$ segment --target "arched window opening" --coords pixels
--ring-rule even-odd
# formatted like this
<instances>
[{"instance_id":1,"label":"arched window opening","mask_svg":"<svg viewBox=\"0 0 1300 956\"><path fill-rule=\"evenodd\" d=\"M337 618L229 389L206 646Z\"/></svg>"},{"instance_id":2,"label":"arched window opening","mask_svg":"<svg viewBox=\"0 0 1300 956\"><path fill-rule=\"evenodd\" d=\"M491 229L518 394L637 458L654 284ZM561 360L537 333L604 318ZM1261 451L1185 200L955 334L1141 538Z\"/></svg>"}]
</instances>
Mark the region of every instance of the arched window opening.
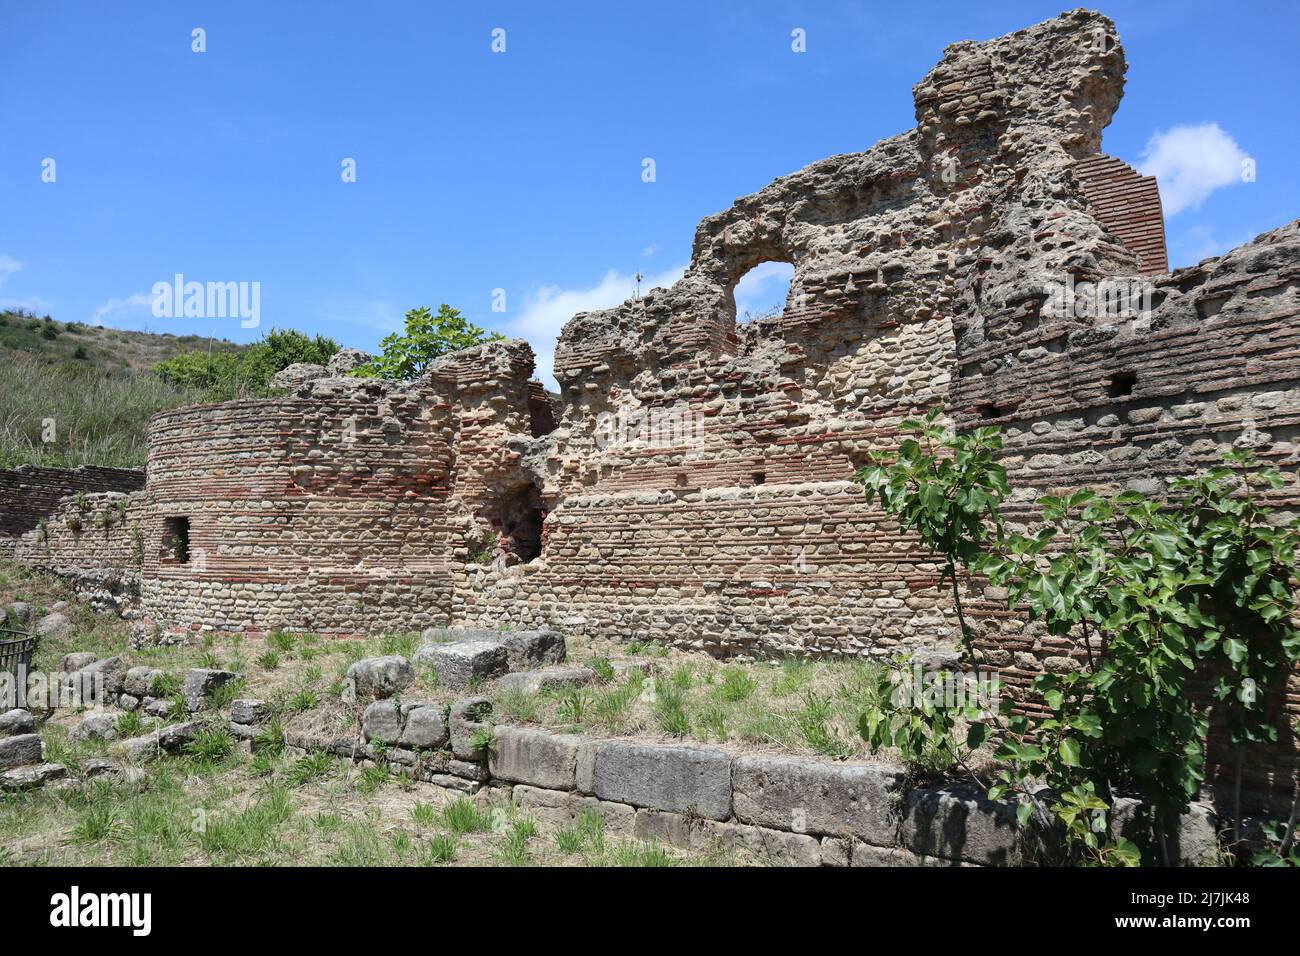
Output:
<instances>
[{"instance_id":1,"label":"arched window opening","mask_svg":"<svg viewBox=\"0 0 1300 956\"><path fill-rule=\"evenodd\" d=\"M760 263L749 270L742 276L732 292L737 325L781 315L787 307L794 266L790 263L772 260Z\"/></svg>"}]
</instances>

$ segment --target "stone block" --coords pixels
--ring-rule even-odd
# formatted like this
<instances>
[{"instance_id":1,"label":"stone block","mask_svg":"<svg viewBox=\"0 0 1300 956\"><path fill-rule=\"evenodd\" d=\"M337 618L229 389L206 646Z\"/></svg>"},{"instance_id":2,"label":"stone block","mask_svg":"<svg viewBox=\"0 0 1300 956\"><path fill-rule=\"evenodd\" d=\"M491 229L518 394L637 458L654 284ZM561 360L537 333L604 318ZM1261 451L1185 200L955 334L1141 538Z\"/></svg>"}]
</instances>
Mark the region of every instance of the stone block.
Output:
<instances>
[{"instance_id":1,"label":"stone block","mask_svg":"<svg viewBox=\"0 0 1300 956\"><path fill-rule=\"evenodd\" d=\"M137 698L142 698L152 695L154 679L163 673L155 668L144 666L138 666L127 669L124 679L123 692Z\"/></svg>"},{"instance_id":2,"label":"stone block","mask_svg":"<svg viewBox=\"0 0 1300 956\"><path fill-rule=\"evenodd\" d=\"M453 690L463 690L473 682L489 680L507 672L509 665L506 647L498 642L474 640L443 644L426 644L417 651L415 658L417 662L430 666L437 672L440 685Z\"/></svg>"},{"instance_id":3,"label":"stone block","mask_svg":"<svg viewBox=\"0 0 1300 956\"><path fill-rule=\"evenodd\" d=\"M566 791L553 791L521 784L513 787L513 796L518 805L527 809L537 817L557 827L567 826L575 822L585 811L599 814L605 822L605 832L613 836L628 837L633 836L636 809L625 804L610 802Z\"/></svg>"},{"instance_id":4,"label":"stone block","mask_svg":"<svg viewBox=\"0 0 1300 956\"><path fill-rule=\"evenodd\" d=\"M733 777L735 816L741 822L790 832L853 837L881 846L894 843L898 823L892 805L903 778L898 768L840 763L822 763L790 757L753 756L736 758Z\"/></svg>"},{"instance_id":5,"label":"stone block","mask_svg":"<svg viewBox=\"0 0 1300 956\"><path fill-rule=\"evenodd\" d=\"M779 830L736 823L704 820L690 829L690 847L694 850L705 850L715 845L730 851L743 851L763 863L782 866L816 867L822 865L822 843L814 837Z\"/></svg>"},{"instance_id":6,"label":"stone block","mask_svg":"<svg viewBox=\"0 0 1300 956\"><path fill-rule=\"evenodd\" d=\"M0 791L16 792L39 788L49 782L67 777L67 770L64 766L54 763L44 763L30 766L24 766L0 772Z\"/></svg>"},{"instance_id":7,"label":"stone block","mask_svg":"<svg viewBox=\"0 0 1300 956\"><path fill-rule=\"evenodd\" d=\"M595 683L597 678L595 672L589 668L576 666L568 666L536 670L522 671L506 674L499 679L497 688L501 691L514 690L529 694L535 694L545 690L559 690L565 688L587 686Z\"/></svg>"},{"instance_id":8,"label":"stone block","mask_svg":"<svg viewBox=\"0 0 1300 956\"><path fill-rule=\"evenodd\" d=\"M23 709L15 708L0 715L0 738L33 733L35 729L35 720L31 713Z\"/></svg>"},{"instance_id":9,"label":"stone block","mask_svg":"<svg viewBox=\"0 0 1300 956\"><path fill-rule=\"evenodd\" d=\"M989 865L1016 865L1021 857L1014 804L990 801L972 788L955 785L944 788L911 790L905 799L901 833L903 846L921 856L934 856Z\"/></svg>"},{"instance_id":10,"label":"stone block","mask_svg":"<svg viewBox=\"0 0 1300 956\"><path fill-rule=\"evenodd\" d=\"M114 740L118 738L117 719L115 715L107 713L88 715L74 728L68 733L68 741L73 742L96 740Z\"/></svg>"},{"instance_id":11,"label":"stone block","mask_svg":"<svg viewBox=\"0 0 1300 956\"><path fill-rule=\"evenodd\" d=\"M487 749L473 745L472 738L477 731L491 729L488 720L492 713L492 703L487 697L476 696L455 701L449 712L449 735L454 756L461 760L480 762L487 760Z\"/></svg>"},{"instance_id":12,"label":"stone block","mask_svg":"<svg viewBox=\"0 0 1300 956\"><path fill-rule=\"evenodd\" d=\"M581 739L571 735L556 734L545 731L502 726L497 726L495 730L494 745L489 754L489 768L493 777L513 783L521 783L551 790L573 790L576 784L576 769Z\"/></svg>"},{"instance_id":13,"label":"stone block","mask_svg":"<svg viewBox=\"0 0 1300 956\"><path fill-rule=\"evenodd\" d=\"M203 707L209 694L228 683L239 678L237 673L225 670L197 668L189 670L182 684L181 695L185 702L187 708L192 714Z\"/></svg>"},{"instance_id":14,"label":"stone block","mask_svg":"<svg viewBox=\"0 0 1300 956\"><path fill-rule=\"evenodd\" d=\"M407 659L398 655L390 655L381 657L365 659L353 663L346 672L343 696L346 703L366 703L373 700L390 698L414 681L414 670Z\"/></svg>"},{"instance_id":15,"label":"stone block","mask_svg":"<svg viewBox=\"0 0 1300 956\"><path fill-rule=\"evenodd\" d=\"M231 701L231 722L248 725L262 723L271 716L271 707L265 700L246 698L241 698Z\"/></svg>"},{"instance_id":16,"label":"stone block","mask_svg":"<svg viewBox=\"0 0 1300 956\"><path fill-rule=\"evenodd\" d=\"M542 630L528 630L504 634L498 638L505 645L508 657L509 669L516 670L541 667L545 665L562 663L566 657L566 642L563 634L555 630L544 629Z\"/></svg>"},{"instance_id":17,"label":"stone block","mask_svg":"<svg viewBox=\"0 0 1300 956\"><path fill-rule=\"evenodd\" d=\"M43 743L38 734L29 733L0 738L0 770L41 763L43 758Z\"/></svg>"},{"instance_id":18,"label":"stone block","mask_svg":"<svg viewBox=\"0 0 1300 956\"><path fill-rule=\"evenodd\" d=\"M679 813L692 813L709 819L722 820L730 816L732 797L731 774L732 757L724 752L702 747L649 745L618 741L602 741L597 752L594 776L594 792L597 797L636 806Z\"/></svg>"}]
</instances>

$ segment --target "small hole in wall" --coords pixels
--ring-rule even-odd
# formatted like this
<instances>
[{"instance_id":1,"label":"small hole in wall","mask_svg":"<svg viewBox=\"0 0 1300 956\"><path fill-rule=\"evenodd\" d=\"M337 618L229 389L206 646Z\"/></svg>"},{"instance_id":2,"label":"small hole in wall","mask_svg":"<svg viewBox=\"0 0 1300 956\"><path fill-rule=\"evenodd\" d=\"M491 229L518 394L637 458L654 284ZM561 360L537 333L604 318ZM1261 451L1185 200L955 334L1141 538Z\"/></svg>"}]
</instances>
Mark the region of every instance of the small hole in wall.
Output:
<instances>
[{"instance_id":1,"label":"small hole in wall","mask_svg":"<svg viewBox=\"0 0 1300 956\"><path fill-rule=\"evenodd\" d=\"M190 556L190 532L189 521L188 517L175 516L164 518L163 539L162 543L165 556L175 563L188 563Z\"/></svg>"},{"instance_id":2,"label":"small hole in wall","mask_svg":"<svg viewBox=\"0 0 1300 956\"><path fill-rule=\"evenodd\" d=\"M755 485L761 485L765 483L766 477L765 472L761 471L757 471L752 474L752 483Z\"/></svg>"},{"instance_id":3,"label":"small hole in wall","mask_svg":"<svg viewBox=\"0 0 1300 956\"><path fill-rule=\"evenodd\" d=\"M1115 398L1131 395L1136 384L1136 373L1130 372L1118 372L1111 377L1107 384L1107 392L1110 397Z\"/></svg>"},{"instance_id":4,"label":"small hole in wall","mask_svg":"<svg viewBox=\"0 0 1300 956\"><path fill-rule=\"evenodd\" d=\"M999 416L999 410L995 404L988 403L978 405L976 410L978 415L982 418L987 419L995 418Z\"/></svg>"},{"instance_id":5,"label":"small hole in wall","mask_svg":"<svg viewBox=\"0 0 1300 956\"><path fill-rule=\"evenodd\" d=\"M542 549L542 535L545 512L542 506L540 494L534 484L519 485L505 495L501 503L501 527L508 550L520 561L526 563L540 556Z\"/></svg>"}]
</instances>

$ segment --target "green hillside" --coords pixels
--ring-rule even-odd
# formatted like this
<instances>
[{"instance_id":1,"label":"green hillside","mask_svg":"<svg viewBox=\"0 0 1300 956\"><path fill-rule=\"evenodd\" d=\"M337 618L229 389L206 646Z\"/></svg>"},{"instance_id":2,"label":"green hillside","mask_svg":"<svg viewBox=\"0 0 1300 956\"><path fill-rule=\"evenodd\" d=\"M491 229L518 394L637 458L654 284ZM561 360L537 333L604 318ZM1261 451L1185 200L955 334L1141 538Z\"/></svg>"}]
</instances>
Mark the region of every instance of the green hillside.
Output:
<instances>
[{"instance_id":1,"label":"green hillside","mask_svg":"<svg viewBox=\"0 0 1300 956\"><path fill-rule=\"evenodd\" d=\"M294 361L325 361L338 347L329 339L271 330L260 342L246 345L204 337L129 331L67 323L21 311L0 311L0 467L33 464L62 467L90 464L137 468L145 463L147 421L155 412L188 404L265 393L271 374Z\"/></svg>"}]
</instances>

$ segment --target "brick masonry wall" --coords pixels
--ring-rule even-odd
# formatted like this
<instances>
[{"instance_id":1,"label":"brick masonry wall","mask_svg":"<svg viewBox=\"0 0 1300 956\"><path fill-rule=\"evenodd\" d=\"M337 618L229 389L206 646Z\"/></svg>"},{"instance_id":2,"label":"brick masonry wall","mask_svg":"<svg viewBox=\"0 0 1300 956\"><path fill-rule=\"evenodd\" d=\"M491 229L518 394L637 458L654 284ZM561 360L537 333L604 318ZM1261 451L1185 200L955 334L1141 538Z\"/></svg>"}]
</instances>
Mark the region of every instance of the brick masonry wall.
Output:
<instances>
[{"instance_id":1,"label":"brick masonry wall","mask_svg":"<svg viewBox=\"0 0 1300 956\"><path fill-rule=\"evenodd\" d=\"M1157 182L1154 176L1142 176L1121 160L1104 154L1082 160L1075 169L1084 193L1098 219L1137 257L1140 274L1148 276L1165 274L1168 270L1168 263L1162 210Z\"/></svg>"},{"instance_id":2,"label":"brick masonry wall","mask_svg":"<svg viewBox=\"0 0 1300 956\"><path fill-rule=\"evenodd\" d=\"M0 469L0 536L16 536L36 527L40 518L50 515L57 509L62 498L73 494L111 491L128 492L142 488L145 483L145 470L113 468L86 465L70 469L23 466L13 469Z\"/></svg>"}]
</instances>

